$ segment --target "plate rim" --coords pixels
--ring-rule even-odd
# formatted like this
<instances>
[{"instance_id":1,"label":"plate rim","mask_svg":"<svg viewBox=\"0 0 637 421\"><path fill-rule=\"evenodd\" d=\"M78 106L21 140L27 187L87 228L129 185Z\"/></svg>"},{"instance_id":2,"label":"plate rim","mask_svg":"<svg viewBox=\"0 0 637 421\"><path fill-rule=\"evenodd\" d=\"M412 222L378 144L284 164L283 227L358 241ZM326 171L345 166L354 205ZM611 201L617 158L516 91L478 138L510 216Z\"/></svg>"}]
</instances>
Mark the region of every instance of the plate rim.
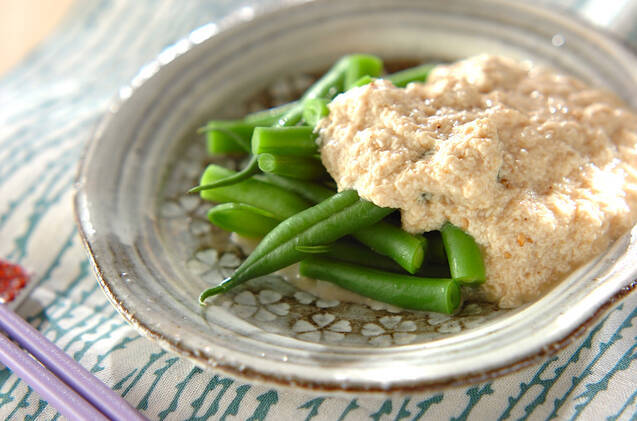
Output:
<instances>
[{"instance_id":1,"label":"plate rim","mask_svg":"<svg viewBox=\"0 0 637 421\"><path fill-rule=\"evenodd\" d=\"M516 360L488 370L477 370L461 376L450 377L437 381L424 381L409 384L391 383L386 387L374 386L366 386L334 380L325 382L308 380L264 373L250 368L237 367L235 363L216 360L202 356L198 350L187 347L179 341L174 341L140 321L133 312L128 310L106 279L105 271L96 257L87 232L88 228L82 214L85 209L83 202L86 193L82 180L87 164L87 158L123 104L144 84L166 65L190 51L197 45L235 26L249 22L255 18L293 6L321 2L316 0L285 0L275 6L250 8L250 13L243 9L237 10L215 24L207 24L194 29L185 37L165 48L156 58L140 68L140 72L127 84L122 87L130 91L128 96L116 95L105 114L96 124L82 153L76 173L73 194L73 213L82 242L86 250L100 286L111 303L117 310L136 330L162 347L188 359L197 365L222 371L227 374L248 380L265 382L323 392L351 392L362 393L415 392L436 389L442 387L466 385L499 377L522 369L563 349L584 333L607 312L637 288L637 281L633 280L618 290L606 301L599 304L595 309L591 309L591 315L562 336L540 349L532 350ZM608 38L614 38L607 33L576 17L562 13L562 11L534 5L516 3L512 5L522 9L532 9L538 12L558 12L561 18ZM162 61L158 58L163 54L172 58ZM145 73L142 69L155 69ZM492 0L493 3L501 3L501 0Z\"/></svg>"}]
</instances>

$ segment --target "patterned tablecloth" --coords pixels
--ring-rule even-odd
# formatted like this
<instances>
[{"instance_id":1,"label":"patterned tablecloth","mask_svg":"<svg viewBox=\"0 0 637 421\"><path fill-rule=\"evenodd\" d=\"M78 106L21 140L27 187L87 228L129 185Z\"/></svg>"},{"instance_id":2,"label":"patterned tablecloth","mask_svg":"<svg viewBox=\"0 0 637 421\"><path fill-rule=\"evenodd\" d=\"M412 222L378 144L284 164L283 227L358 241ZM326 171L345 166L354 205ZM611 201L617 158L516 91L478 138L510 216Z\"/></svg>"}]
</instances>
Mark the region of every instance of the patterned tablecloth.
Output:
<instances>
[{"instance_id":1,"label":"patterned tablecloth","mask_svg":"<svg viewBox=\"0 0 637 421\"><path fill-rule=\"evenodd\" d=\"M76 165L93 128L119 87L131 79L139 67L198 25L216 21L239 8L275 4L277 0L158 1L94 0L78 1L61 26L22 63L0 81L0 257L21 264L33 274L33 290L17 311L28 321L117 392L150 419L229 420L374 420L475 419L482 420L574 418L620 420L637 419L637 293L619 303L584 335L564 351L518 373L476 385L421 394L378 397L316 395L248 382L198 368L137 334L115 311L97 285L73 220L71 198ZM545 2L578 14L637 43L637 2L630 0L555 0ZM60 420L59 414L10 371L3 368L0 372L0 417L7 420Z\"/></svg>"}]
</instances>

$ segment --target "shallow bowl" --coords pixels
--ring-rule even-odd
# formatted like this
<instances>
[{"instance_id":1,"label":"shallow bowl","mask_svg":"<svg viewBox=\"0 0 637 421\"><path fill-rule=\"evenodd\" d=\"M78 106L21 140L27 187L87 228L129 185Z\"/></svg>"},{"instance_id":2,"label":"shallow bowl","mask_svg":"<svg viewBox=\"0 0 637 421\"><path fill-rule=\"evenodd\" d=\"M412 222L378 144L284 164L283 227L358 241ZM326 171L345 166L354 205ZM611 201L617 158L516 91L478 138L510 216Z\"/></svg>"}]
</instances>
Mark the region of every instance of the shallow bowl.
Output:
<instances>
[{"instance_id":1,"label":"shallow bowl","mask_svg":"<svg viewBox=\"0 0 637 421\"><path fill-rule=\"evenodd\" d=\"M631 289L637 272L634 230L615 243L606 253L575 272L537 302L509 312L487 304L471 303L456 317L322 299L292 287L277 276L262 277L201 307L196 301L200 290L219 281L239 264L242 255L224 233L210 226L204 218L209 205L183 192L195 184L206 162L202 140L195 132L207 119L239 116L266 97L291 98L309 82L308 74L324 69L338 57L351 52L375 53L387 60L453 60L480 53L497 53L547 64L617 93L637 108L637 61L634 55L615 40L567 16L531 6L495 0L483 1L477 8L472 0L394 1L363 0L291 2L274 11L243 10L218 25L204 26L169 48L141 70L129 86L123 87L111 111L99 125L80 165L75 201L77 221L100 283L111 302L132 325L165 348L191 359L197 364L261 380L324 390L379 391L413 390L481 380L517 369L561 348L593 322L617 298Z\"/></svg>"}]
</instances>

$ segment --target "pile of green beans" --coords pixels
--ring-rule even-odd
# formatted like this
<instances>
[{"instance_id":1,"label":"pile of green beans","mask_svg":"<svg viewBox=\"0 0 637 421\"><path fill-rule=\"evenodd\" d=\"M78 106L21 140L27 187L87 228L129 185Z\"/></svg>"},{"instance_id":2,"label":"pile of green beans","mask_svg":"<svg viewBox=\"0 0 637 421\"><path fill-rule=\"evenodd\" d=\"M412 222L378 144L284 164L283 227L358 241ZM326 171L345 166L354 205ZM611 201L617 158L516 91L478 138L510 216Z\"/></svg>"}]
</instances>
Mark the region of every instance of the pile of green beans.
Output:
<instances>
[{"instance_id":1,"label":"pile of green beans","mask_svg":"<svg viewBox=\"0 0 637 421\"><path fill-rule=\"evenodd\" d=\"M393 209L377 207L370 202L360 199L355 191L347 190L336 194L315 206L309 208L283 221L265 236L256 248L232 275L218 286L208 289L201 294L200 301L204 301L208 297L227 290L253 278L274 272L302 260L307 255L300 250L298 246L313 246L331 243L360 228L376 223L393 211Z\"/></svg>"},{"instance_id":2,"label":"pile of green beans","mask_svg":"<svg viewBox=\"0 0 637 421\"><path fill-rule=\"evenodd\" d=\"M325 280L368 297L405 308L453 314L461 304L460 285L476 285L485 281L485 272L480 250L473 238L448 222L437 232L414 235L404 231L387 218L396 209L382 208L360 198L354 190L335 192L332 181L320 161L314 126L329 113L329 103L338 93L370 83L376 78L384 77L400 88L417 81L425 81L433 66L423 65L383 77L383 62L376 56L353 53L340 59L295 102L250 114L239 120L211 121L200 130L206 135L207 150L210 155L251 155L242 171L236 172L217 165L208 165L201 178L200 185L189 191L199 193L203 199L218 203L208 211L208 219L220 228L248 237L261 239L257 247L228 279L202 292L198 300L203 304L207 298L227 291L253 278L274 272L299 261L301 275Z\"/></svg>"}]
</instances>

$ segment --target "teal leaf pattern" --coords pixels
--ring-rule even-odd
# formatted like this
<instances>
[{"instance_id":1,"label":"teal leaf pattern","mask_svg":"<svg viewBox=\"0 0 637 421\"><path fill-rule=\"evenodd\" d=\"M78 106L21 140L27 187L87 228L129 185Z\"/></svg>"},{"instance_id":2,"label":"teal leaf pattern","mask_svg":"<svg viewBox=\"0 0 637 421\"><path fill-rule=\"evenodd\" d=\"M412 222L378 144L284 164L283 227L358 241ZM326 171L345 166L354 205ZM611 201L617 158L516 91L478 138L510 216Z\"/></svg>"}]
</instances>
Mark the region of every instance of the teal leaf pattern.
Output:
<instances>
[{"instance_id":1,"label":"teal leaf pattern","mask_svg":"<svg viewBox=\"0 0 637 421\"><path fill-rule=\"evenodd\" d=\"M319 414L319 409L321 405L326 399L323 397L319 397L308 401L298 407L298 409L310 409L309 413L305 419L305 421L309 421L315 417Z\"/></svg>"},{"instance_id":2,"label":"teal leaf pattern","mask_svg":"<svg viewBox=\"0 0 637 421\"><path fill-rule=\"evenodd\" d=\"M427 398L417 404L417 408L419 408L419 410L412 420L412 421L416 421L421 420L428 410L432 405L440 403L443 399L445 395L438 394L431 397Z\"/></svg>"},{"instance_id":3,"label":"teal leaf pattern","mask_svg":"<svg viewBox=\"0 0 637 421\"><path fill-rule=\"evenodd\" d=\"M383 415L387 415L391 414L392 410L392 399L388 399L383 402L382 403L379 409L374 413L370 415L370 418L375 421L379 421Z\"/></svg>"},{"instance_id":4,"label":"teal leaf pattern","mask_svg":"<svg viewBox=\"0 0 637 421\"><path fill-rule=\"evenodd\" d=\"M188 384L193 378L195 376L203 372L203 370L197 367L193 367L185 378L175 386L177 390L175 394L168 407L164 410L158 414L159 420L164 420L171 413L176 411L178 407L179 398L180 398L185 388Z\"/></svg>"},{"instance_id":5,"label":"teal leaf pattern","mask_svg":"<svg viewBox=\"0 0 637 421\"><path fill-rule=\"evenodd\" d=\"M272 406L278 403L279 400L277 391L273 390L269 390L269 391L265 393L260 395L256 398L259 403L254 412L246 421L264 421L266 418Z\"/></svg>"},{"instance_id":6,"label":"teal leaf pattern","mask_svg":"<svg viewBox=\"0 0 637 421\"><path fill-rule=\"evenodd\" d=\"M357 399L352 399L347 405L343 411L338 419L338 421L343 421L349 416L351 412L359 408L360 408L360 406Z\"/></svg>"},{"instance_id":7,"label":"teal leaf pattern","mask_svg":"<svg viewBox=\"0 0 637 421\"><path fill-rule=\"evenodd\" d=\"M227 417L231 416L235 416L239 413L240 405L243 399L247 392L251 389L251 385L244 384L236 388L235 392L236 394L234 398L230 403L224 412L219 421L224 421Z\"/></svg>"}]
</instances>

